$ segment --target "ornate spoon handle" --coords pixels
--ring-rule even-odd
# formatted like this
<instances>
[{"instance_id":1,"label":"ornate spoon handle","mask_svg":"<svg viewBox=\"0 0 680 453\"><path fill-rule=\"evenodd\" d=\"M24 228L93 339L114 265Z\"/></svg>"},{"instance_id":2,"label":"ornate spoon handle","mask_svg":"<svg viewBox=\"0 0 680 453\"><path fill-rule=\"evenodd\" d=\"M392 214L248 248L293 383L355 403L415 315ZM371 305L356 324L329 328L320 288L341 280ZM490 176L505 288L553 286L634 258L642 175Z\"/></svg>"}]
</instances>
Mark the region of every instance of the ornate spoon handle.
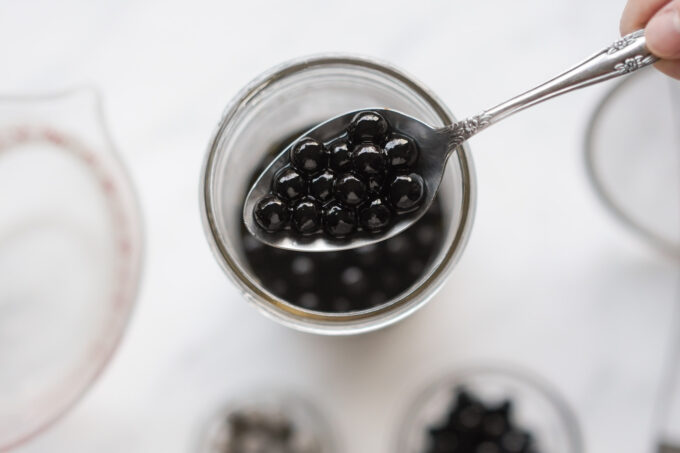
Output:
<instances>
[{"instance_id":1,"label":"ornate spoon handle","mask_svg":"<svg viewBox=\"0 0 680 453\"><path fill-rule=\"evenodd\" d=\"M552 79L503 103L474 116L445 127L439 130L448 135L450 153L459 145L480 131L508 116L546 100L573 90L597 83L632 72L655 62L659 59L650 53L645 44L644 30L638 30L621 38L609 46L572 68Z\"/></svg>"}]
</instances>

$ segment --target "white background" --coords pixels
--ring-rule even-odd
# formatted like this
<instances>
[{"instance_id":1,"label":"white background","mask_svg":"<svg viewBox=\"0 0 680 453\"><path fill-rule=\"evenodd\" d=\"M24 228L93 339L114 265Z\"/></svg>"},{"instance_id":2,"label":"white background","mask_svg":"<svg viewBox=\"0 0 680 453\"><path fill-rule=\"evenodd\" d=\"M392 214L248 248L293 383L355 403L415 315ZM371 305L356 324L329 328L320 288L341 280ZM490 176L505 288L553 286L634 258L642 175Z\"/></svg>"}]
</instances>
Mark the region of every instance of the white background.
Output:
<instances>
[{"instance_id":1,"label":"white background","mask_svg":"<svg viewBox=\"0 0 680 453\"><path fill-rule=\"evenodd\" d=\"M420 388L443 373L469 363L512 363L536 371L557 387L577 413L589 452L641 453L652 448L655 390L668 343L678 280L674 264L646 246L606 212L592 192L583 166L583 139L588 117L607 87L597 86L544 104L503 122L472 140L479 185L477 216L469 246L447 285L426 308L395 327L356 338L326 338L297 333L274 324L245 303L219 269L208 248L200 221L197 197L201 162L208 139L228 99L253 77L283 60L311 53L343 50L378 57L396 64L432 88L460 116L475 113L552 76L615 39L623 0L504 0L399 2L386 0L333 2L5 1L0 4L0 91L4 93L42 93L90 83L100 88L113 137L135 179L145 219L147 238L145 270L138 305L119 351L103 376L71 413L17 452L193 452L204 419L226 399L248 389L275 384L312 398L332 422L346 452L389 452L406 405Z\"/></svg>"}]
</instances>

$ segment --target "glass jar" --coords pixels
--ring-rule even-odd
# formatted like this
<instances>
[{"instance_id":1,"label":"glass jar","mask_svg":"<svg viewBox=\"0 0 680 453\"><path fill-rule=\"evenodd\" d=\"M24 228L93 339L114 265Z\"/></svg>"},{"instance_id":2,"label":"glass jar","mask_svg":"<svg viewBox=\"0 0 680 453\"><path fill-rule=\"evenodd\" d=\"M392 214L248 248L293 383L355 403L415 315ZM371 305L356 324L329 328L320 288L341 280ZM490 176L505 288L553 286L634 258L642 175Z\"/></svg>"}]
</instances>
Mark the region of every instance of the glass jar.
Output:
<instances>
[{"instance_id":1,"label":"glass jar","mask_svg":"<svg viewBox=\"0 0 680 453\"><path fill-rule=\"evenodd\" d=\"M334 453L339 451L338 441L330 423L319 409L307 399L295 393L281 389L268 387L239 392L238 397L230 399L208 418L199 431L197 451L201 453L223 453L231 451L288 451L296 453Z\"/></svg>"},{"instance_id":2,"label":"glass jar","mask_svg":"<svg viewBox=\"0 0 680 453\"><path fill-rule=\"evenodd\" d=\"M516 429L525 430L530 434L534 448L530 450L554 453L580 453L584 451L582 437L577 419L571 409L555 390L541 379L525 371L519 371L514 368L479 367L460 371L443 377L430 384L414 400L409 406L399 427L394 450L399 453L418 453L426 451L433 431L450 420L452 407L459 391L464 391L488 407L495 407L500 404L508 402L510 420Z\"/></svg>"},{"instance_id":3,"label":"glass jar","mask_svg":"<svg viewBox=\"0 0 680 453\"><path fill-rule=\"evenodd\" d=\"M201 180L201 208L206 234L216 258L227 274L242 291L245 297L266 315L287 326L304 331L326 334L355 334L383 327L407 316L426 303L441 286L466 244L472 223L475 203L475 183L469 147L464 145L449 159L440 190L444 231L443 245L418 279L407 290L376 307L351 312L329 313L302 308L274 295L261 284L247 261L241 238L242 204L250 184L250 179L273 144L280 142L298 131L348 111L374 107L391 108L413 116L433 126L440 126L454 122L454 117L438 99L418 82L390 65L370 59L341 55L322 55L292 61L276 67L257 78L242 90L227 107L208 148Z\"/></svg>"}]
</instances>

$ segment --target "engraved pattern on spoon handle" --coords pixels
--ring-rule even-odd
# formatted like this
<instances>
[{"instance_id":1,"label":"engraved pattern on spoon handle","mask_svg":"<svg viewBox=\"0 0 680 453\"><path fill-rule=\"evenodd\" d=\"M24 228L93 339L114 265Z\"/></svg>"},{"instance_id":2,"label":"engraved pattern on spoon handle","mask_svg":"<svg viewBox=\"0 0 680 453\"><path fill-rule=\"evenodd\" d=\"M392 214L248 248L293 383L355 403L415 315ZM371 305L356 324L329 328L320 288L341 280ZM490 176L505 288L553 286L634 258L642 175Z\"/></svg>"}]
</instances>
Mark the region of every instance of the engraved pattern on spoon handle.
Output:
<instances>
[{"instance_id":1,"label":"engraved pattern on spoon handle","mask_svg":"<svg viewBox=\"0 0 680 453\"><path fill-rule=\"evenodd\" d=\"M659 59L651 54L647 48L644 34L644 30L638 30L619 39L610 45L567 71L544 83L507 101L470 118L458 122L437 130L447 135L450 153L462 143L483 129L515 113L549 99L574 90L627 74L654 63Z\"/></svg>"}]
</instances>

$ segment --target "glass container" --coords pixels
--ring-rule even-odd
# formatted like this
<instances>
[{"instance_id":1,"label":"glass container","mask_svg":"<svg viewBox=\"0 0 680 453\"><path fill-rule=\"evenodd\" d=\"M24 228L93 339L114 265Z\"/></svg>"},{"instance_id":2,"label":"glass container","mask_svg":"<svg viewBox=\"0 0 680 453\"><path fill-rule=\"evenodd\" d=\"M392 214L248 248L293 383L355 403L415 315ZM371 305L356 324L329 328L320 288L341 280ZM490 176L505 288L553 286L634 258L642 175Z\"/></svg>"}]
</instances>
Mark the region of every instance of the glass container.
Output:
<instances>
[{"instance_id":1,"label":"glass container","mask_svg":"<svg viewBox=\"0 0 680 453\"><path fill-rule=\"evenodd\" d=\"M328 313L302 308L272 294L255 276L246 259L240 233L242 221L242 203L249 188L250 178L272 145L301 130L347 111L373 107L391 108L414 116L434 126L452 123L455 118L442 103L420 83L392 66L372 59L341 55L322 55L295 60L276 67L255 79L238 94L227 107L208 147L200 186L201 208L207 238L220 265L246 298L266 315L287 326L305 331L323 334L355 334L386 326L409 315L428 301L441 286L460 256L469 236L475 205L475 183L469 147L464 145L449 159L440 190L444 227L444 245L416 282L399 295L374 308L342 313Z\"/></svg>"}]
</instances>

